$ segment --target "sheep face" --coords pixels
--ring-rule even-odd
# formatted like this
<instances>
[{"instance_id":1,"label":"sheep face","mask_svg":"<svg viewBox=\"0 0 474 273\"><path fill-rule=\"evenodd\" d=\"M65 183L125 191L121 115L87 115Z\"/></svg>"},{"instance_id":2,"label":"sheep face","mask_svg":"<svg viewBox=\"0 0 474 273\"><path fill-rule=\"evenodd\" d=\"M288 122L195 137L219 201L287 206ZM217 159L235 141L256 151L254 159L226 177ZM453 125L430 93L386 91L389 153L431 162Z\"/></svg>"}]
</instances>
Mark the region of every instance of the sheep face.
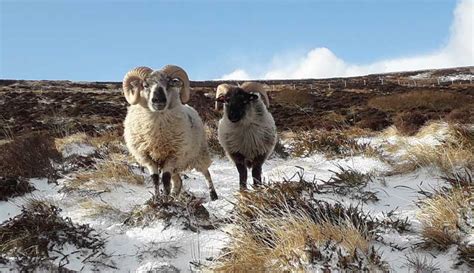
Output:
<instances>
[{"instance_id":1,"label":"sheep face","mask_svg":"<svg viewBox=\"0 0 474 273\"><path fill-rule=\"evenodd\" d=\"M249 93L240 88L236 87L231 89L225 94L219 97L217 101L224 103L225 107L224 110L225 114L230 121L234 123L238 122L244 118L248 109L249 109L251 103L259 98L259 96L255 94Z\"/></svg>"},{"instance_id":2,"label":"sheep face","mask_svg":"<svg viewBox=\"0 0 474 273\"><path fill-rule=\"evenodd\" d=\"M155 71L147 77L143 83L144 90L143 88L142 96L147 100L147 106L151 112L155 112L164 111L172 108L180 103L180 91L183 86L183 82L177 78L170 78L166 75L160 71Z\"/></svg>"}]
</instances>

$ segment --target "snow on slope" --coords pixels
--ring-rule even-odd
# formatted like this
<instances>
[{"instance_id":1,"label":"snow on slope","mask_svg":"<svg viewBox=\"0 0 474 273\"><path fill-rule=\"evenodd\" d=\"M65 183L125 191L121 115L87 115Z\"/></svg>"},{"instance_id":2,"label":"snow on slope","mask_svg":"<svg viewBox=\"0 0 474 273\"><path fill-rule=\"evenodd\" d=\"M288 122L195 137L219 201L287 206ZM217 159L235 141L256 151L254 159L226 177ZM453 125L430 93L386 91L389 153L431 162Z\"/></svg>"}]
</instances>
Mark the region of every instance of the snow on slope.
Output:
<instances>
[{"instance_id":1,"label":"snow on slope","mask_svg":"<svg viewBox=\"0 0 474 273\"><path fill-rule=\"evenodd\" d=\"M218 256L228 240L227 232L231 226L221 225L217 230L201 230L197 232L185 230L177 223L167 226L161 221L157 221L146 227L135 227L123 225L123 215L135 207L143 204L151 197L152 185L140 186L119 183L113 190L85 200L83 196L74 193L68 194L58 192L66 179L60 180L58 185L47 184L46 179L31 179L37 190L24 196L12 199L8 202L0 202L0 223L20 213L20 207L31 197L50 199L63 210L61 215L70 217L75 222L88 224L99 232L107 240L106 252L111 255L109 263L117 267L119 272L145 272L152 270L178 269L182 272L189 272L192 268L191 262L206 264L208 259ZM376 203L360 204L364 210L377 217L395 209L397 217L403 219L407 217L415 230L420 228L420 224L416 218L417 208L415 202L420 196L415 193L419 188L430 190L440 183L437 173L427 169L421 169L412 173L387 177L382 183L376 179L370 186L372 190L377 191L380 201ZM318 154L305 158L293 158L286 160L274 157L263 166L265 181L281 181L283 177L290 178L294 173L304 171L304 177L310 181L316 180L321 182L329 179L339 166L350 167L364 173L373 173L376 177L391 169L389 166L377 159L363 156L356 156L339 159L328 159L322 155ZM210 170L220 199L210 203L205 181L201 174L194 171L187 173L188 178L184 180L184 191L192 192L195 196L206 198L205 208L220 220L232 210L238 190L238 174L235 168L227 159L215 158ZM377 246L383 251L382 256L390 265L394 271L400 272L409 271L405 265L407 252L395 250L381 244ZM408 246L420 241L418 235L411 233L403 234L392 233L384 235L384 239L402 246ZM454 262L454 248L445 254L436 253L435 261L442 271L455 272L451 267ZM104 204L112 208L109 214L98 216L91 215L88 206L83 206L84 202L97 205ZM325 195L320 198L351 204L359 202L348 198L334 195ZM392 139L373 138L360 140L377 145L384 142L398 140ZM66 266L71 270L80 270L83 265L76 261ZM428 137L415 140L427 143L435 143L438 137ZM417 255L433 260L432 253L420 251ZM88 271L93 269L89 264L83 270ZM118 271L112 268L104 271Z\"/></svg>"}]
</instances>

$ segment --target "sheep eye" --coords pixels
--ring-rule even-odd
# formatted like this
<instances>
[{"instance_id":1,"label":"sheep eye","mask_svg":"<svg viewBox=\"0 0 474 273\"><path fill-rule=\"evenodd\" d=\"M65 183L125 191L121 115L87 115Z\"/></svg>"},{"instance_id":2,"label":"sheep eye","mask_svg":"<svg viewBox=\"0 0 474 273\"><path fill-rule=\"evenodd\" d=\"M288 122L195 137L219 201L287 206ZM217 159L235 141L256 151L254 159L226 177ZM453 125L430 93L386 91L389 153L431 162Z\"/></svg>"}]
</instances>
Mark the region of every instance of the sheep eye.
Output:
<instances>
[{"instance_id":1,"label":"sheep eye","mask_svg":"<svg viewBox=\"0 0 474 273\"><path fill-rule=\"evenodd\" d=\"M147 88L148 87L148 83L147 82L143 82L143 84L142 84L144 88Z\"/></svg>"}]
</instances>

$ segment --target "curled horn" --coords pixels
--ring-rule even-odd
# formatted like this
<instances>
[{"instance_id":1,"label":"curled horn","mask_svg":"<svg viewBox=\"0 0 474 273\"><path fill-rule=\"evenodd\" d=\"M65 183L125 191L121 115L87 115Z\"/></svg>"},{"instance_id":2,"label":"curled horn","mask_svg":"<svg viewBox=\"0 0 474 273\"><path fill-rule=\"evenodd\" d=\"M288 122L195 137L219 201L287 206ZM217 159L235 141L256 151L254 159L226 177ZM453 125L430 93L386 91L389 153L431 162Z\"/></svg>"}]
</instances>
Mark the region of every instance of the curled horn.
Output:
<instances>
[{"instance_id":1,"label":"curled horn","mask_svg":"<svg viewBox=\"0 0 474 273\"><path fill-rule=\"evenodd\" d=\"M216 91L216 95L215 110L219 110L218 111L222 109L222 103L216 100L221 96L224 95L228 92L231 87L229 84L221 84L217 87Z\"/></svg>"},{"instance_id":2,"label":"curled horn","mask_svg":"<svg viewBox=\"0 0 474 273\"><path fill-rule=\"evenodd\" d=\"M142 84L144 80L153 70L147 67L136 67L128 72L124 77L123 82L123 92L126 99L129 104L134 105L138 103L140 98L140 92L143 88Z\"/></svg>"},{"instance_id":3,"label":"curled horn","mask_svg":"<svg viewBox=\"0 0 474 273\"><path fill-rule=\"evenodd\" d=\"M261 98L263 102L268 109L269 105L269 98L264 86L264 85L261 84L256 82L245 82L239 87L241 88L247 92L257 92L261 94Z\"/></svg>"},{"instance_id":4,"label":"curled horn","mask_svg":"<svg viewBox=\"0 0 474 273\"><path fill-rule=\"evenodd\" d=\"M180 92L180 96L182 103L186 103L189 101L190 97L190 82L187 74L184 69L175 65L167 65L160 70L169 77L172 78L176 78L180 79L183 83L183 87Z\"/></svg>"}]
</instances>

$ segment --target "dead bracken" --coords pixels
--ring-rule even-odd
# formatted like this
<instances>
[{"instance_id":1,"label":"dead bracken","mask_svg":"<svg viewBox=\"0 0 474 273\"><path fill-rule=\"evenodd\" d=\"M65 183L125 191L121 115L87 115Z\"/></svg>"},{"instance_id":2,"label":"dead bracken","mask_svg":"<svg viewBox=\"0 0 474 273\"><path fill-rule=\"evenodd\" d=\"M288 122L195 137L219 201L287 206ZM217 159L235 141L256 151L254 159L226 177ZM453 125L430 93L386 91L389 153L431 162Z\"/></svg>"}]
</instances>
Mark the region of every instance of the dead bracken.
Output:
<instances>
[{"instance_id":1,"label":"dead bracken","mask_svg":"<svg viewBox=\"0 0 474 273\"><path fill-rule=\"evenodd\" d=\"M31 201L27 207L22 208L21 214L5 222L0 225L0 256L6 261L11 259L15 262L19 269L28 271L33 270L49 262L54 261L61 267L67 266L71 253L63 253L66 246L74 246L80 251L87 251L88 253L82 261L84 263L93 260L101 258L106 256L104 252L104 241L98 233L87 225L81 225L73 223L70 218L59 216L60 209L55 206L44 201Z\"/></svg>"},{"instance_id":2,"label":"dead bracken","mask_svg":"<svg viewBox=\"0 0 474 273\"><path fill-rule=\"evenodd\" d=\"M16 196L21 196L34 190L35 189L26 179L19 177L0 177L0 201L8 201L9 198L18 197Z\"/></svg>"},{"instance_id":3,"label":"dead bracken","mask_svg":"<svg viewBox=\"0 0 474 273\"><path fill-rule=\"evenodd\" d=\"M203 205L205 198L198 198L187 192L182 192L178 198L174 199L166 196L162 196L156 200L153 198L149 199L144 205L139 206L132 210L124 222L124 224L134 226L146 226L157 220L164 220L166 226L179 223L185 228L195 232L201 229L215 229L218 223L209 213Z\"/></svg>"}]
</instances>

